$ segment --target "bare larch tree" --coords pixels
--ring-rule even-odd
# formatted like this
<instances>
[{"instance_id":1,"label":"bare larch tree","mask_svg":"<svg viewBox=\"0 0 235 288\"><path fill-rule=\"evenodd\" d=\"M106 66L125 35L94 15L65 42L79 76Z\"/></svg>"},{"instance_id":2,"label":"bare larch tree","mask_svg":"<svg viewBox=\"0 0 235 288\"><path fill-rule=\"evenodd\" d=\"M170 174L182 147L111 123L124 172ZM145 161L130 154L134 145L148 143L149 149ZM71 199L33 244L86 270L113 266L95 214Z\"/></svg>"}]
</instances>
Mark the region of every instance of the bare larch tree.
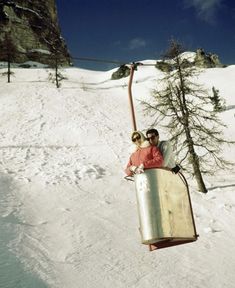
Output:
<instances>
[{"instance_id":1,"label":"bare larch tree","mask_svg":"<svg viewBox=\"0 0 235 288\"><path fill-rule=\"evenodd\" d=\"M198 188L200 192L206 193L207 189L202 174L214 174L217 168L222 169L227 168L231 163L221 156L222 148L222 144L232 142L224 139L222 130L225 126L219 118L219 113L213 109L213 104L208 91L203 86L196 83L196 76L201 72L194 66L186 63L182 54L184 50L181 44L175 40L171 40L169 48L164 56L164 61L167 61L172 67L159 82L159 89L153 89L153 103L148 103L144 102L147 111L154 116L154 121L153 126L159 125L164 127L171 136L171 140L175 148L178 160L185 170L193 174L197 182Z\"/></svg>"}]
</instances>

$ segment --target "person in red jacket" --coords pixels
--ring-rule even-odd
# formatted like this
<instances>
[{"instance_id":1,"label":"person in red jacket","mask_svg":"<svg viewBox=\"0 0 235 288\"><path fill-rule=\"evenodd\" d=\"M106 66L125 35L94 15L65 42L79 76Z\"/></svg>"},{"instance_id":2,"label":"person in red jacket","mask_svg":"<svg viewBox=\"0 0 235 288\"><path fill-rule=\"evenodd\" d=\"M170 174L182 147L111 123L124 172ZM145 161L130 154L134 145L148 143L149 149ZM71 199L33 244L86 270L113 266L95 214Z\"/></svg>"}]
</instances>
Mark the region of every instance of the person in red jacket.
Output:
<instances>
[{"instance_id":1,"label":"person in red jacket","mask_svg":"<svg viewBox=\"0 0 235 288\"><path fill-rule=\"evenodd\" d=\"M131 154L129 161L125 170L126 174L129 176L133 175L135 173L140 173L144 172L144 169L161 167L163 164L163 157L160 151L156 146L150 145L150 144L146 139L142 132L138 131L134 131L132 134L131 139L132 141L135 145L135 152Z\"/></svg>"}]
</instances>

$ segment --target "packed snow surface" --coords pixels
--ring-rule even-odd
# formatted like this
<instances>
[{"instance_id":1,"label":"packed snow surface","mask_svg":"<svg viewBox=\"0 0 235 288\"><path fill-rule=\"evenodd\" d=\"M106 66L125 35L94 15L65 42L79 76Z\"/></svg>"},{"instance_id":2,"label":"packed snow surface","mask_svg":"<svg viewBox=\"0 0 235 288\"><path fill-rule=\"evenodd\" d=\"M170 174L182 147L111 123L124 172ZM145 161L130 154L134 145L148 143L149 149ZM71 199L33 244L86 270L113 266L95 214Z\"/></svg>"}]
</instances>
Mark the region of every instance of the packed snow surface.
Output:
<instances>
[{"instance_id":1,"label":"packed snow surface","mask_svg":"<svg viewBox=\"0 0 235 288\"><path fill-rule=\"evenodd\" d=\"M6 83L6 77L0 77L0 111L1 115L0 128L0 215L3 225L1 229L0 240L5 233L12 232L7 241L7 249L18 258L24 270L40 277L47 287L70 288L124 287L143 288L155 287L160 288L233 288L235 281L235 228L235 169L217 172L215 176L205 177L206 184L209 190L207 194L198 193L194 178L187 174L197 230L200 237L196 242L151 252L140 241L134 184L124 180L124 169L130 154L130 134L132 130L131 117L129 111L127 91L128 78L113 81L109 79L113 71L101 72L71 68L61 71L67 78L57 90L54 83L48 81L49 69L14 69L11 83ZM220 96L225 98L228 109L220 114L227 127L224 131L225 136L234 141L235 129L235 85L235 65L224 68L207 69L199 75L198 81L210 89L214 86L220 91ZM138 129L147 129L154 120L144 115L142 106L139 100L150 99L151 89L156 88L156 80L161 76L161 72L152 66L142 66L135 74L133 84L133 93ZM0 287L13 287L9 284L14 274L1 274L4 259L0 257L0 278L4 279ZM235 160L235 146L224 146L224 156L231 160ZM161 139L166 139L170 136L160 128Z\"/></svg>"}]
</instances>

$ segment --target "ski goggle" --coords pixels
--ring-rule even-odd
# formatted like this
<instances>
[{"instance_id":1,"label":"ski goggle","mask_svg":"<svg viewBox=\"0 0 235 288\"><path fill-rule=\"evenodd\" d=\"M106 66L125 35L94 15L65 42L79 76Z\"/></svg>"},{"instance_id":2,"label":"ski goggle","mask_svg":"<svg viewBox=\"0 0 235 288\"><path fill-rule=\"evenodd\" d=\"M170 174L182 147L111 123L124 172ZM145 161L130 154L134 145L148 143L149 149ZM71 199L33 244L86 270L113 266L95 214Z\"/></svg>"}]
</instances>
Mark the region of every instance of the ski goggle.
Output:
<instances>
[{"instance_id":1,"label":"ski goggle","mask_svg":"<svg viewBox=\"0 0 235 288\"><path fill-rule=\"evenodd\" d=\"M137 136L132 138L132 142L136 142L136 141L141 139L141 137L142 136L138 135Z\"/></svg>"}]
</instances>

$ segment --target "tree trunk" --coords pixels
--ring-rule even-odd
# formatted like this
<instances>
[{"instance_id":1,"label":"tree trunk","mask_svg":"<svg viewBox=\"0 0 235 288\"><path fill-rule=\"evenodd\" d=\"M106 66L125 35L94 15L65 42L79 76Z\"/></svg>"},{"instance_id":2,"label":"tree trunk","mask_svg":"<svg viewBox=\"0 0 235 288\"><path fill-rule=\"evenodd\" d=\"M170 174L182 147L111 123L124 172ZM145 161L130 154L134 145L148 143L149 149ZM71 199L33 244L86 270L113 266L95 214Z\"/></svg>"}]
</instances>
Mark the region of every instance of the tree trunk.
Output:
<instances>
[{"instance_id":1,"label":"tree trunk","mask_svg":"<svg viewBox=\"0 0 235 288\"><path fill-rule=\"evenodd\" d=\"M10 68L10 56L8 53L8 73L7 71L8 79L8 83L10 83L10 73L11 75Z\"/></svg>"},{"instance_id":2,"label":"tree trunk","mask_svg":"<svg viewBox=\"0 0 235 288\"><path fill-rule=\"evenodd\" d=\"M199 191L203 193L207 193L207 189L203 180L203 178L200 170L200 166L199 162L198 157L194 149L194 147L190 132L189 129L186 133L188 143L189 151L190 154L192 158L192 163L194 174L196 178L197 183Z\"/></svg>"},{"instance_id":3,"label":"tree trunk","mask_svg":"<svg viewBox=\"0 0 235 288\"><path fill-rule=\"evenodd\" d=\"M192 157L197 159L193 159L193 168L194 172L198 187L199 191L203 193L207 193L208 192L204 182L202 176L199 165L197 157L197 155L194 155L194 157Z\"/></svg>"},{"instance_id":4,"label":"tree trunk","mask_svg":"<svg viewBox=\"0 0 235 288\"><path fill-rule=\"evenodd\" d=\"M55 73L56 83L56 87L59 88L58 72L58 60L56 56L55 61Z\"/></svg>"},{"instance_id":5,"label":"tree trunk","mask_svg":"<svg viewBox=\"0 0 235 288\"><path fill-rule=\"evenodd\" d=\"M183 115L185 132L190 154L192 158L192 163L193 169L196 179L199 191L203 193L207 193L207 190L201 174L199 160L198 162L198 157L194 149L194 143L190 132L189 123L189 113L186 102L186 97L184 87L185 87L180 64L179 59L177 56L178 74L179 72L180 84L180 90L182 93L182 99L179 97L182 114Z\"/></svg>"}]
</instances>

